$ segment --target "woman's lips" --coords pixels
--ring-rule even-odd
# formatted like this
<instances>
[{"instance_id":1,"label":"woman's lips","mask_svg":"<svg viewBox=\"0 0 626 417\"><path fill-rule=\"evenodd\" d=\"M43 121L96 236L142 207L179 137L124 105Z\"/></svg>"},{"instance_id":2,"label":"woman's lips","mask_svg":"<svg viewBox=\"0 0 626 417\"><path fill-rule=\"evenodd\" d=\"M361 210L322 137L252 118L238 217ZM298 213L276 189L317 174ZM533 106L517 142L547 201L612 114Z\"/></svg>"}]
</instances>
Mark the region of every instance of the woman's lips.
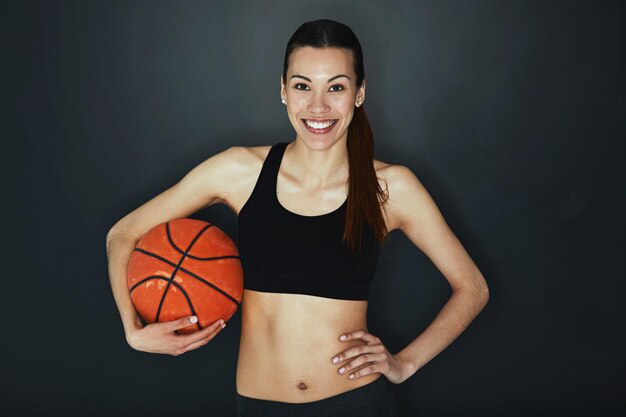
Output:
<instances>
[{"instance_id":1,"label":"woman's lips","mask_svg":"<svg viewBox=\"0 0 626 417\"><path fill-rule=\"evenodd\" d=\"M315 120L315 122L322 123L324 123L332 120L333 122L331 125L326 128L320 129L316 129L310 126L306 123L305 119L301 119L303 124L304 124L308 131L314 134L325 134L331 131L337 123L337 119Z\"/></svg>"}]
</instances>

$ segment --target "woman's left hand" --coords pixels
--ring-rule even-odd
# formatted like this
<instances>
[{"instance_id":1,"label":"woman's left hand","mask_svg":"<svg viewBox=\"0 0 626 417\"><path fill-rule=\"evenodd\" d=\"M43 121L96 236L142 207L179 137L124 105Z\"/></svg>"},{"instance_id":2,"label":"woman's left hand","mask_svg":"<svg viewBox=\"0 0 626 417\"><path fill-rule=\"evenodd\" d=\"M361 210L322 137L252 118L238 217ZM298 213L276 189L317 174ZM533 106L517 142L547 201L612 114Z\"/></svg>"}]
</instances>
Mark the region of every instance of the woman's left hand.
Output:
<instances>
[{"instance_id":1,"label":"woman's left hand","mask_svg":"<svg viewBox=\"0 0 626 417\"><path fill-rule=\"evenodd\" d=\"M355 346L336 355L331 359L334 364L338 364L346 360L355 359L341 366L339 370L340 374L345 375L354 380L360 377L377 372L381 373L392 383L398 384L407 379L410 375L408 369L410 364L397 355L391 354L383 344L379 338L364 330L358 330L346 333L340 336L341 341L357 340L359 339L365 341L364 345ZM354 372L350 372L354 369L368 362L372 364Z\"/></svg>"}]
</instances>

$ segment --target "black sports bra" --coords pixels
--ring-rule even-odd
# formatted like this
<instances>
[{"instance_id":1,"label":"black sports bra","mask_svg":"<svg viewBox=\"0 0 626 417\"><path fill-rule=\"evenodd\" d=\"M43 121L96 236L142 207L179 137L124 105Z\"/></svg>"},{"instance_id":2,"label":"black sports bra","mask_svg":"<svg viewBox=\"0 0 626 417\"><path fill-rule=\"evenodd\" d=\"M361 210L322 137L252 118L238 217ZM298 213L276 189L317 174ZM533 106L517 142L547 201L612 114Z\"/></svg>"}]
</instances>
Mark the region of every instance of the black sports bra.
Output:
<instances>
[{"instance_id":1,"label":"black sports bra","mask_svg":"<svg viewBox=\"0 0 626 417\"><path fill-rule=\"evenodd\" d=\"M277 177L284 152L288 143L280 142L271 147L251 195L240 211L238 217L238 247L244 273L244 288L261 292L305 294L329 298L351 300L368 300L369 286L376 268L380 247L369 224L365 224L361 250L353 254L342 240L346 212L347 200L336 210L319 216L304 216L289 211L280 204L276 192Z\"/></svg>"}]
</instances>

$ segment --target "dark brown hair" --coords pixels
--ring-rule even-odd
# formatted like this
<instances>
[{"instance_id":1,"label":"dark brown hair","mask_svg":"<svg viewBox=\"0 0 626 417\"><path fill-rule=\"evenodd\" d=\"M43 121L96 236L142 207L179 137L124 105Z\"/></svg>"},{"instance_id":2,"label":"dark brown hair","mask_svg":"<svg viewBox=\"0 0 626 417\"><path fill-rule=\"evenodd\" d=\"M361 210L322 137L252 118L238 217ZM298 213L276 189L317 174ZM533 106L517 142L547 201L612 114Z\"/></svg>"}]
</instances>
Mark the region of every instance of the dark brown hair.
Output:
<instances>
[{"instance_id":1,"label":"dark brown hair","mask_svg":"<svg viewBox=\"0 0 626 417\"><path fill-rule=\"evenodd\" d=\"M388 196L380 187L373 164L374 152L374 142L373 133L363 105L355 108L352 121L348 129L347 140L347 149L349 164L349 187L346 218L343 239L352 251L361 250L361 234L364 223L369 223L378 241L382 243L388 240L390 236L385 226L381 205L387 201ZM296 30L289 40L285 52L282 76L285 86L290 55L299 48L308 46L316 48L336 47L348 50L352 54L357 89L361 87L365 76L362 51L360 43L356 36L348 26L332 20L322 19L304 23Z\"/></svg>"}]
</instances>

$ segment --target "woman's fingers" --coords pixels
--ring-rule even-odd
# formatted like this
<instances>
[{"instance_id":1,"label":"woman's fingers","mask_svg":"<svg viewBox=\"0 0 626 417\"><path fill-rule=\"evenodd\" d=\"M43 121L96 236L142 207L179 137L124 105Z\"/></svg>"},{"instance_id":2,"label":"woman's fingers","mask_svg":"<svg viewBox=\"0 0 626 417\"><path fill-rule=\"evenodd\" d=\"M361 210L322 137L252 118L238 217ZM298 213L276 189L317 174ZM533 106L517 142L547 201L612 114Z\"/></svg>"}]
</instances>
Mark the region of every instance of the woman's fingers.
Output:
<instances>
[{"instance_id":1,"label":"woman's fingers","mask_svg":"<svg viewBox=\"0 0 626 417\"><path fill-rule=\"evenodd\" d=\"M133 339L131 346L137 350L154 353L162 353L177 356L191 349L194 349L209 342L225 324L221 318L205 328L189 334L178 334L175 330L197 327L197 318L194 316L187 316L179 319L165 322L149 324L137 332Z\"/></svg>"},{"instance_id":2,"label":"woman's fingers","mask_svg":"<svg viewBox=\"0 0 626 417\"><path fill-rule=\"evenodd\" d=\"M160 323L162 327L168 333L188 327L196 324L198 320L196 316L188 316L175 320Z\"/></svg>"},{"instance_id":3,"label":"woman's fingers","mask_svg":"<svg viewBox=\"0 0 626 417\"><path fill-rule=\"evenodd\" d=\"M387 359L387 355L384 353L380 353L376 354L375 353L371 354L365 354L358 356L358 357L339 369L339 374L344 374L353 370L357 370L360 366L366 364L371 364L384 361ZM358 370L364 369L362 368Z\"/></svg>"},{"instance_id":4,"label":"woman's fingers","mask_svg":"<svg viewBox=\"0 0 626 417\"><path fill-rule=\"evenodd\" d=\"M333 362L333 363L337 364L344 361L363 354L370 353L380 353L385 352L385 346L381 344L374 345L360 345L350 348L345 351L338 354L333 358ZM338 359L334 360L336 358Z\"/></svg>"},{"instance_id":5,"label":"woman's fingers","mask_svg":"<svg viewBox=\"0 0 626 417\"><path fill-rule=\"evenodd\" d=\"M367 331L363 329L358 330L342 334L339 338L341 341L345 341L357 339L362 339L368 344L372 344L381 343L380 339Z\"/></svg>"},{"instance_id":6,"label":"woman's fingers","mask_svg":"<svg viewBox=\"0 0 626 417\"><path fill-rule=\"evenodd\" d=\"M159 323L162 329L167 333L171 333L175 331L187 328L191 326L195 326L198 320L196 316L188 316L175 320ZM224 321L221 318L206 328L201 330L202 331L214 326L218 326L220 321Z\"/></svg>"},{"instance_id":7,"label":"woman's fingers","mask_svg":"<svg viewBox=\"0 0 626 417\"><path fill-rule=\"evenodd\" d=\"M206 338L217 331L221 329L221 323L224 321L220 319L203 329L190 334L181 334L176 338L185 346L195 343Z\"/></svg>"},{"instance_id":8,"label":"woman's fingers","mask_svg":"<svg viewBox=\"0 0 626 417\"><path fill-rule=\"evenodd\" d=\"M183 347L183 352L194 350L206 344L214 338L226 325L225 323L218 325L221 321L219 320L210 326L202 330L186 336L180 336L185 339L183 341L184 349Z\"/></svg>"}]
</instances>

